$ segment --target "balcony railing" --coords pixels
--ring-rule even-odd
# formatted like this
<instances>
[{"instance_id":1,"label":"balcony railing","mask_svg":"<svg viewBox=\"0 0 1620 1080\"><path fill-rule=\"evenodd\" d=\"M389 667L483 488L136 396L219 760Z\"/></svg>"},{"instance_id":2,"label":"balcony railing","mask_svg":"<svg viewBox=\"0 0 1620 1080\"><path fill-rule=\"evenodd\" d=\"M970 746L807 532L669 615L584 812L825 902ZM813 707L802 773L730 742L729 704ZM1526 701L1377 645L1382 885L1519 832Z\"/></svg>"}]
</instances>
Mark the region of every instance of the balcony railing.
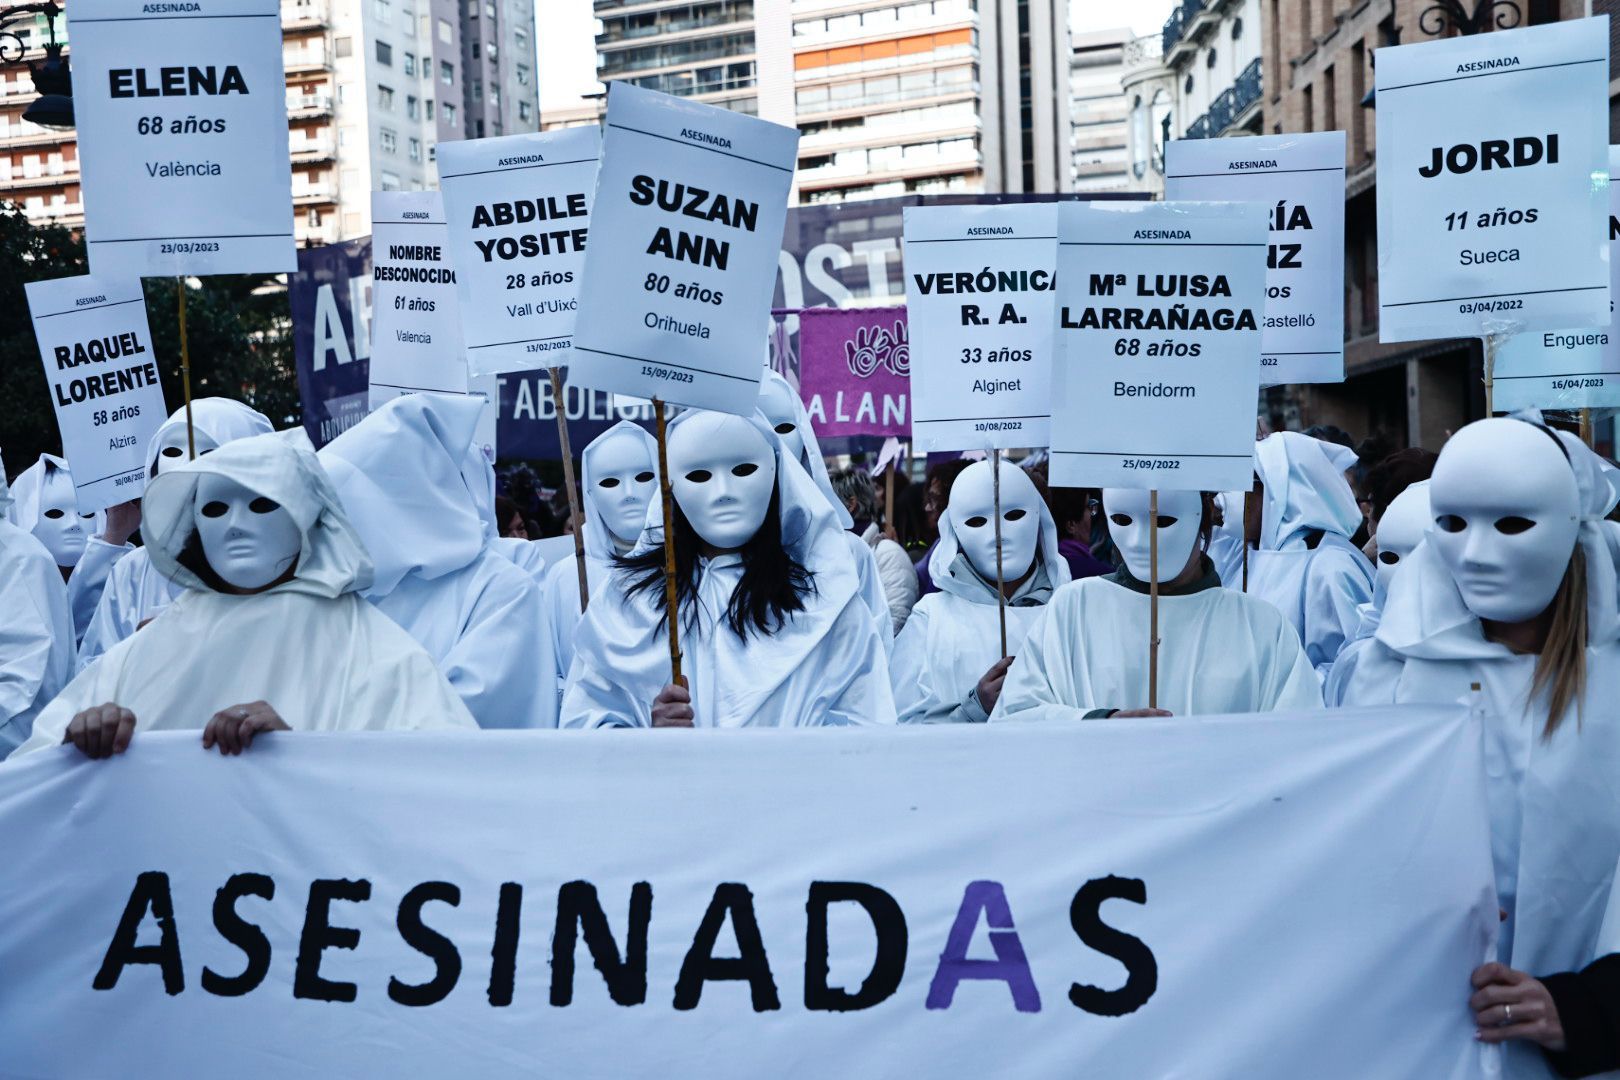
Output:
<instances>
[{"instance_id":1,"label":"balcony railing","mask_svg":"<svg viewBox=\"0 0 1620 1080\"><path fill-rule=\"evenodd\" d=\"M1168 55L1174 47L1181 39L1186 29L1206 5L1206 0L1181 0L1166 20L1162 33L1164 55Z\"/></svg>"},{"instance_id":2,"label":"balcony railing","mask_svg":"<svg viewBox=\"0 0 1620 1080\"><path fill-rule=\"evenodd\" d=\"M1239 116L1251 106L1261 99L1263 88L1260 59L1255 58L1238 77L1231 92L1233 96L1233 118Z\"/></svg>"},{"instance_id":3,"label":"balcony railing","mask_svg":"<svg viewBox=\"0 0 1620 1080\"><path fill-rule=\"evenodd\" d=\"M1188 139L1204 139L1212 136L1209 113L1199 117L1188 126L1183 138Z\"/></svg>"},{"instance_id":4,"label":"balcony railing","mask_svg":"<svg viewBox=\"0 0 1620 1080\"><path fill-rule=\"evenodd\" d=\"M1211 104L1207 116L1209 131L1212 135L1218 135L1226 130L1231 124L1234 114L1233 102L1234 96L1232 88L1228 88L1220 93Z\"/></svg>"}]
</instances>

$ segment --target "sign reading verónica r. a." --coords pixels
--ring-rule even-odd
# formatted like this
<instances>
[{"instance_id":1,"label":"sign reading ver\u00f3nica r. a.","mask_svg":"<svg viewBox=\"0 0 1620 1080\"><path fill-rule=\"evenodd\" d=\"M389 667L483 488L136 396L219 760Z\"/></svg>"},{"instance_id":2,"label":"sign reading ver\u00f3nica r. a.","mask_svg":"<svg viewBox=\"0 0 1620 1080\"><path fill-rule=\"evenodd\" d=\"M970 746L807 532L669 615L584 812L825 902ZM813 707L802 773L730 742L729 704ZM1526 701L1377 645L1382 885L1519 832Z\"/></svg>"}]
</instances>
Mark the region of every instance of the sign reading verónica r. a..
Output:
<instances>
[{"instance_id":1,"label":"sign reading ver\u00f3nica r. a.","mask_svg":"<svg viewBox=\"0 0 1620 1080\"><path fill-rule=\"evenodd\" d=\"M1377 50L1378 247L1381 342L1608 326L1610 290L1604 222L1608 214L1608 20L1607 16Z\"/></svg>"},{"instance_id":2,"label":"sign reading ver\u00f3nica r. a.","mask_svg":"<svg viewBox=\"0 0 1620 1080\"><path fill-rule=\"evenodd\" d=\"M611 84L591 231L575 329L570 379L591 388L736 413L754 409L765 352L771 300L798 142L798 131L756 118L615 82Z\"/></svg>"},{"instance_id":3,"label":"sign reading ver\u00f3nica r. a.","mask_svg":"<svg viewBox=\"0 0 1620 1080\"><path fill-rule=\"evenodd\" d=\"M369 377L369 402L371 409L401 394L424 392L464 394L468 391L467 368L463 353L454 264L450 255L440 192L372 192L374 309Z\"/></svg>"},{"instance_id":4,"label":"sign reading ver\u00f3nica r. a.","mask_svg":"<svg viewBox=\"0 0 1620 1080\"><path fill-rule=\"evenodd\" d=\"M961 206L905 208L904 249L912 379L913 437L923 451L973 450L1047 445L1050 424L1054 278L1057 203L977 207Z\"/></svg>"},{"instance_id":5,"label":"sign reading ver\u00f3nica r. a.","mask_svg":"<svg viewBox=\"0 0 1620 1080\"><path fill-rule=\"evenodd\" d=\"M1057 353L1054 362L1052 413L1073 421L1053 425L1050 476L1055 485L1216 491L1246 488L1252 481L1254 423L1266 282L1267 208L1259 203L1159 203L1064 203L1059 210Z\"/></svg>"},{"instance_id":6,"label":"sign reading ver\u00f3nica r. a.","mask_svg":"<svg viewBox=\"0 0 1620 1080\"><path fill-rule=\"evenodd\" d=\"M205 3L143 3L138 0L75 0L68 12L73 72L73 101L86 215L85 233L91 271L102 278L293 271L296 267L280 7L277 0L209 0Z\"/></svg>"}]
</instances>

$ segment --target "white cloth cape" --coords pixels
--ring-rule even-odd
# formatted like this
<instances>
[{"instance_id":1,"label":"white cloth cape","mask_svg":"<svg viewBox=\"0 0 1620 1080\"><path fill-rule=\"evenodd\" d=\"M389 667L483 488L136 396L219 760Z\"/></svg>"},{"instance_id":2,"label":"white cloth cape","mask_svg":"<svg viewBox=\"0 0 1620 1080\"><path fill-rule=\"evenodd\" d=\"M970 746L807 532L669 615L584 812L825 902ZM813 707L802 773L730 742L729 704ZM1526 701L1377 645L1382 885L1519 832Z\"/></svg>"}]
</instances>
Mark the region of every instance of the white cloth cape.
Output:
<instances>
[{"instance_id":1,"label":"white cloth cape","mask_svg":"<svg viewBox=\"0 0 1620 1080\"><path fill-rule=\"evenodd\" d=\"M41 515L40 500L42 495L47 462L71 477L71 470L66 460L53 454L42 454L38 460L19 475L9 494L10 503L6 510L9 520L24 532L31 534ZM67 589L76 648L79 639L83 637L94 613L99 591L89 592L75 587L69 574ZM94 529L89 529L85 555L105 526L105 512L96 512Z\"/></svg>"},{"instance_id":2,"label":"white cloth cape","mask_svg":"<svg viewBox=\"0 0 1620 1080\"><path fill-rule=\"evenodd\" d=\"M0 758L28 739L37 714L65 687L73 675L74 635L66 589L54 560L37 538L0 519ZM0 477L0 496L5 485Z\"/></svg>"},{"instance_id":3,"label":"white cloth cape","mask_svg":"<svg viewBox=\"0 0 1620 1080\"><path fill-rule=\"evenodd\" d=\"M682 610L681 648L697 726L723 727L893 723L895 716L887 663L872 614L859 595L855 570L832 510L800 464L785 455L769 426L756 418L751 421L774 449L783 545L814 575L815 592L805 597L806 606L772 634L739 638L724 622L725 607L742 572L739 555L700 560L696 603ZM667 631L648 592L625 596L625 575L616 572L611 582L592 586L593 595L610 586L622 597L621 603L593 602L579 623L561 712L564 727L650 726L653 700L670 679ZM635 550L649 550L662 545L662 523L650 521Z\"/></svg>"},{"instance_id":4,"label":"white cloth cape","mask_svg":"<svg viewBox=\"0 0 1620 1080\"><path fill-rule=\"evenodd\" d=\"M295 730L393 730L473 727L473 720L425 651L389 620L356 595L372 578L369 558L301 431L238 440L207 456L164 471L147 489L142 513L150 557L159 570L186 589L146 630L121 642L75 679L36 719L33 734L18 753L42 750L60 743L72 717L87 707L113 701L135 713L136 731L202 728L218 710L262 698ZM179 557L194 533L195 494L199 478L207 473L227 477L284 506L299 525L304 541L294 578L265 592L244 596L213 592Z\"/></svg>"},{"instance_id":5,"label":"white cloth cape","mask_svg":"<svg viewBox=\"0 0 1620 1080\"><path fill-rule=\"evenodd\" d=\"M476 499L462 471L483 403L475 398L415 394L393 399L328 444L320 453L344 508L376 563L375 580L364 595L428 650L479 723L484 728L556 727L556 702L546 678L554 663L538 586L532 577L490 547Z\"/></svg>"}]
</instances>

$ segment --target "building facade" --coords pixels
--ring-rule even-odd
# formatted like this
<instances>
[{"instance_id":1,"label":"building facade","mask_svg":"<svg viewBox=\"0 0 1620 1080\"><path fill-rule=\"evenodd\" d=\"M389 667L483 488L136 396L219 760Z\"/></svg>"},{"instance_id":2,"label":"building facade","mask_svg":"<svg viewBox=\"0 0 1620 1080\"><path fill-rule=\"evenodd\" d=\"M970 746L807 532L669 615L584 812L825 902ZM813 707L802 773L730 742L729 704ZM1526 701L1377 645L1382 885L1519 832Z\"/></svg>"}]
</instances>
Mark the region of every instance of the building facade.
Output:
<instances>
[{"instance_id":1,"label":"building facade","mask_svg":"<svg viewBox=\"0 0 1620 1080\"><path fill-rule=\"evenodd\" d=\"M1127 133L1130 116L1129 102L1122 88L1125 53L1135 37L1128 29L1111 29L1072 36L1069 91L1072 128L1070 190L1081 192L1103 192L1131 190L1131 173Z\"/></svg>"},{"instance_id":2,"label":"building facade","mask_svg":"<svg viewBox=\"0 0 1620 1080\"><path fill-rule=\"evenodd\" d=\"M1175 90L1172 138L1205 138L1259 133L1262 129L1262 71L1263 35L1261 0L1179 0L1161 31L1163 64L1174 74ZM1322 0L1289 0L1288 6L1314 4Z\"/></svg>"}]
</instances>

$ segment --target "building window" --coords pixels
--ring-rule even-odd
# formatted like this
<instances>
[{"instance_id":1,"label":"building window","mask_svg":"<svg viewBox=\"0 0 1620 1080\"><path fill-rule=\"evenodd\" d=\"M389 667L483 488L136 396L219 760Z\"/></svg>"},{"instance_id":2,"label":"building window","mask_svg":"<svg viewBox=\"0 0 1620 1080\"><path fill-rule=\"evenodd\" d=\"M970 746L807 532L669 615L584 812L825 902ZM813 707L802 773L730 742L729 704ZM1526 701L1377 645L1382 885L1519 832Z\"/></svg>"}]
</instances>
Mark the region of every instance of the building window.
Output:
<instances>
[{"instance_id":1,"label":"building window","mask_svg":"<svg viewBox=\"0 0 1620 1080\"><path fill-rule=\"evenodd\" d=\"M406 100L406 114L409 119L414 120L418 119L419 115L419 101L415 96L407 95Z\"/></svg>"},{"instance_id":2,"label":"building window","mask_svg":"<svg viewBox=\"0 0 1620 1080\"><path fill-rule=\"evenodd\" d=\"M521 122L529 122L531 118L531 110L529 102L525 100L520 100L518 104L518 115Z\"/></svg>"},{"instance_id":3,"label":"building window","mask_svg":"<svg viewBox=\"0 0 1620 1080\"><path fill-rule=\"evenodd\" d=\"M319 227L321 220L319 210L312 207L307 210L306 221L310 227Z\"/></svg>"},{"instance_id":4,"label":"building window","mask_svg":"<svg viewBox=\"0 0 1620 1080\"><path fill-rule=\"evenodd\" d=\"M527 33L520 28L514 31L514 41L515 47L521 51L527 49Z\"/></svg>"},{"instance_id":5,"label":"building window","mask_svg":"<svg viewBox=\"0 0 1620 1080\"><path fill-rule=\"evenodd\" d=\"M448 44L453 44L453 38L451 25L447 20L438 19L438 36L441 43Z\"/></svg>"},{"instance_id":6,"label":"building window","mask_svg":"<svg viewBox=\"0 0 1620 1080\"><path fill-rule=\"evenodd\" d=\"M400 179L398 175L387 171L380 172L380 189L384 191L396 191L400 190Z\"/></svg>"},{"instance_id":7,"label":"building window","mask_svg":"<svg viewBox=\"0 0 1620 1080\"><path fill-rule=\"evenodd\" d=\"M410 52L404 52L402 58L402 69L404 74L408 76L416 76L416 58L414 54Z\"/></svg>"},{"instance_id":8,"label":"building window","mask_svg":"<svg viewBox=\"0 0 1620 1080\"><path fill-rule=\"evenodd\" d=\"M1233 21L1230 38L1235 41L1241 38L1243 30L1243 21L1241 17L1236 17Z\"/></svg>"},{"instance_id":9,"label":"building window","mask_svg":"<svg viewBox=\"0 0 1620 1080\"><path fill-rule=\"evenodd\" d=\"M347 103L349 87L348 84L340 83L337 87L337 91L336 98L339 105Z\"/></svg>"},{"instance_id":10,"label":"building window","mask_svg":"<svg viewBox=\"0 0 1620 1080\"><path fill-rule=\"evenodd\" d=\"M486 14L491 19L495 19L497 14L495 5L492 0L486 0L485 6Z\"/></svg>"},{"instance_id":11,"label":"building window","mask_svg":"<svg viewBox=\"0 0 1620 1080\"><path fill-rule=\"evenodd\" d=\"M472 84L472 96L475 101L482 100L483 96L483 86L481 78L474 77Z\"/></svg>"},{"instance_id":12,"label":"building window","mask_svg":"<svg viewBox=\"0 0 1620 1080\"><path fill-rule=\"evenodd\" d=\"M492 66L498 62L498 46L493 42L488 45L487 52L487 57Z\"/></svg>"},{"instance_id":13,"label":"building window","mask_svg":"<svg viewBox=\"0 0 1620 1080\"><path fill-rule=\"evenodd\" d=\"M436 144L430 142L427 147L427 154L429 162L436 162Z\"/></svg>"},{"instance_id":14,"label":"building window","mask_svg":"<svg viewBox=\"0 0 1620 1080\"><path fill-rule=\"evenodd\" d=\"M498 107L500 103L499 87L492 84L489 91L489 99L492 106Z\"/></svg>"},{"instance_id":15,"label":"building window","mask_svg":"<svg viewBox=\"0 0 1620 1080\"><path fill-rule=\"evenodd\" d=\"M394 92L392 88L385 86L379 85L377 89L377 103L380 108L386 111L392 111L394 99Z\"/></svg>"},{"instance_id":16,"label":"building window","mask_svg":"<svg viewBox=\"0 0 1620 1080\"><path fill-rule=\"evenodd\" d=\"M480 119L476 122L476 138L485 138L485 124L484 120Z\"/></svg>"},{"instance_id":17,"label":"building window","mask_svg":"<svg viewBox=\"0 0 1620 1080\"><path fill-rule=\"evenodd\" d=\"M1194 82L1192 75L1188 74L1185 79L1184 84L1184 93L1190 94L1193 90Z\"/></svg>"},{"instance_id":18,"label":"building window","mask_svg":"<svg viewBox=\"0 0 1620 1080\"><path fill-rule=\"evenodd\" d=\"M1213 69L1217 61L1217 53L1215 49L1211 47L1206 56L1206 68Z\"/></svg>"},{"instance_id":19,"label":"building window","mask_svg":"<svg viewBox=\"0 0 1620 1080\"><path fill-rule=\"evenodd\" d=\"M480 59L481 55L480 42L474 41L471 45L471 55L473 59Z\"/></svg>"},{"instance_id":20,"label":"building window","mask_svg":"<svg viewBox=\"0 0 1620 1080\"><path fill-rule=\"evenodd\" d=\"M374 16L386 26L391 18L391 7L390 0L373 0Z\"/></svg>"},{"instance_id":21,"label":"building window","mask_svg":"<svg viewBox=\"0 0 1620 1080\"><path fill-rule=\"evenodd\" d=\"M422 159L421 146L421 141L417 138L408 138L408 153L409 159L413 162L420 162Z\"/></svg>"},{"instance_id":22,"label":"building window","mask_svg":"<svg viewBox=\"0 0 1620 1080\"><path fill-rule=\"evenodd\" d=\"M404 32L407 37L415 37L416 33L416 14L412 8L403 8L401 21Z\"/></svg>"},{"instance_id":23,"label":"building window","mask_svg":"<svg viewBox=\"0 0 1620 1080\"><path fill-rule=\"evenodd\" d=\"M384 152L390 154L396 153L397 147L396 133L390 129L382 127L379 131L379 148Z\"/></svg>"},{"instance_id":24,"label":"building window","mask_svg":"<svg viewBox=\"0 0 1620 1080\"><path fill-rule=\"evenodd\" d=\"M454 84L454 66L448 62L440 61L440 75L442 83L448 86Z\"/></svg>"},{"instance_id":25,"label":"building window","mask_svg":"<svg viewBox=\"0 0 1620 1080\"><path fill-rule=\"evenodd\" d=\"M445 123L453 127L456 123L456 106L452 103L447 102L442 105L442 118Z\"/></svg>"},{"instance_id":26,"label":"building window","mask_svg":"<svg viewBox=\"0 0 1620 1080\"><path fill-rule=\"evenodd\" d=\"M516 66L516 80L519 85L528 85L529 81L529 70L527 66L521 64Z\"/></svg>"},{"instance_id":27,"label":"building window","mask_svg":"<svg viewBox=\"0 0 1620 1080\"><path fill-rule=\"evenodd\" d=\"M425 119L431 122L434 118L434 99L428 98L425 102Z\"/></svg>"},{"instance_id":28,"label":"building window","mask_svg":"<svg viewBox=\"0 0 1620 1080\"><path fill-rule=\"evenodd\" d=\"M335 50L335 56L339 58L346 58L352 56L352 38L344 36L336 37L334 42Z\"/></svg>"},{"instance_id":29,"label":"building window","mask_svg":"<svg viewBox=\"0 0 1620 1080\"><path fill-rule=\"evenodd\" d=\"M377 62L384 66L392 67L392 48L390 44L379 40L375 44L375 49Z\"/></svg>"}]
</instances>

